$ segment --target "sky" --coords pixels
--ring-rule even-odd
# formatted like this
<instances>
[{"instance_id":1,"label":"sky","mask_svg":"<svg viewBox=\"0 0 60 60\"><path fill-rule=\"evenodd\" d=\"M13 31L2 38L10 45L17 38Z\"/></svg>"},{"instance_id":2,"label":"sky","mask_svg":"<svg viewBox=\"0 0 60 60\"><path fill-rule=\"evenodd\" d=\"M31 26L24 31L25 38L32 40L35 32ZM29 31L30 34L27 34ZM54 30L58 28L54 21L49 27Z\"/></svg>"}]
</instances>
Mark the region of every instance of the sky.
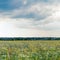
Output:
<instances>
[{"instance_id":1,"label":"sky","mask_svg":"<svg viewBox=\"0 0 60 60\"><path fill-rule=\"evenodd\" d=\"M0 0L0 37L60 37L60 0Z\"/></svg>"}]
</instances>

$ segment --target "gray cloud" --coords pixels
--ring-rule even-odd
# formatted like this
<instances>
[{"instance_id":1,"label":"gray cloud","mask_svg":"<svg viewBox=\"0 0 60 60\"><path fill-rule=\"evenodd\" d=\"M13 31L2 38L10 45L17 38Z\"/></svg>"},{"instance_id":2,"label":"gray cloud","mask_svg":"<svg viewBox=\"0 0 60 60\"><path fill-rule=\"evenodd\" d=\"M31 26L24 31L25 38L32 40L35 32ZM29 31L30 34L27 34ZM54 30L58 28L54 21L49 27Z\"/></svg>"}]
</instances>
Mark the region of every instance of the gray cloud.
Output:
<instances>
[{"instance_id":1,"label":"gray cloud","mask_svg":"<svg viewBox=\"0 0 60 60\"><path fill-rule=\"evenodd\" d=\"M21 23L17 24L17 27L28 28L33 28L46 30L47 28L47 30L50 29L48 30L55 29L55 26L51 26L54 25L54 20L56 21L57 17L59 21L59 19L57 16L56 19L55 19L54 15L56 15L55 12L59 10L60 4L58 4L59 2L59 0L58 1L56 0L51 1L53 0L36 0L38 1L32 0L24 0L27 2L25 2L22 0L17 0L19 1L16 0L14 3L14 0L11 4L13 5L18 4L17 6L19 7L13 10L5 12L3 10L2 13L0 11L1 15L0 16L8 17L12 19L16 19L16 21L20 20L19 22L21 22L21 18L22 19L26 19L24 20L25 22L27 18L28 21L32 20L31 21L30 23L28 22L27 22L20 24ZM50 24L51 22L52 24L53 25ZM56 26L57 30L59 27L57 28ZM52 1L52 5L51 3ZM57 1L57 2L56 3L56 1ZM22 4L19 4L20 3ZM58 23L56 23L56 24L57 24ZM47 27L47 25L48 25L48 26Z\"/></svg>"}]
</instances>

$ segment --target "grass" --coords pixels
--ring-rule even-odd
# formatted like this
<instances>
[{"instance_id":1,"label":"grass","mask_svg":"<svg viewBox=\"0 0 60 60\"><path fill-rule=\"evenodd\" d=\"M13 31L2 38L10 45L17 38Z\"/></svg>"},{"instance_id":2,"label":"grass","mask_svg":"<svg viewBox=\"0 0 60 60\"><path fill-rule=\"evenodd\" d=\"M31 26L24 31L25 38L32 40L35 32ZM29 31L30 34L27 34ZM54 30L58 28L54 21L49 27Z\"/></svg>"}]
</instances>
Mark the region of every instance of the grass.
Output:
<instances>
[{"instance_id":1,"label":"grass","mask_svg":"<svg viewBox=\"0 0 60 60\"><path fill-rule=\"evenodd\" d=\"M0 60L60 60L60 41L56 41L58 40L54 41L47 41L49 40L45 41L41 41L37 40L39 41L0 41Z\"/></svg>"}]
</instances>

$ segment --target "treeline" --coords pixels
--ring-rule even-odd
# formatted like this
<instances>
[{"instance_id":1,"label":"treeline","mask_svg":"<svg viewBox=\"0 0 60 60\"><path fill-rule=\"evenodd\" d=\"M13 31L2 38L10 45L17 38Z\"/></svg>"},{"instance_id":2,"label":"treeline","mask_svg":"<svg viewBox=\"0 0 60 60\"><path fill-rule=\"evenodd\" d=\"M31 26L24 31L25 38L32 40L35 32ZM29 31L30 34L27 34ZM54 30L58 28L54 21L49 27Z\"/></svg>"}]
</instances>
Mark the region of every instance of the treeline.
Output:
<instances>
[{"instance_id":1,"label":"treeline","mask_svg":"<svg viewBox=\"0 0 60 60\"><path fill-rule=\"evenodd\" d=\"M0 40L10 40L8 41L12 40L10 41L15 40L60 40L60 36L59 38L57 37L4 37L0 38Z\"/></svg>"}]
</instances>

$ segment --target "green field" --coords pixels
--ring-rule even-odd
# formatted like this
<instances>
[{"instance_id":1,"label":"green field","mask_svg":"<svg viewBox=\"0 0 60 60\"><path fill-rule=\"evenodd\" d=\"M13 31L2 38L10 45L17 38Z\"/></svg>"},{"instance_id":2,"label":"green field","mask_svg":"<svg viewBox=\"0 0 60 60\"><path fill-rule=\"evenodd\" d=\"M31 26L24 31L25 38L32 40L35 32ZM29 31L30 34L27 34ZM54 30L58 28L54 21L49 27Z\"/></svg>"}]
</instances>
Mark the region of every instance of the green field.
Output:
<instances>
[{"instance_id":1,"label":"green field","mask_svg":"<svg viewBox=\"0 0 60 60\"><path fill-rule=\"evenodd\" d=\"M58 40L54 41L47 41L49 40L45 41L41 41L37 40L39 41L0 41L0 60L60 60L60 41L56 41Z\"/></svg>"}]
</instances>

